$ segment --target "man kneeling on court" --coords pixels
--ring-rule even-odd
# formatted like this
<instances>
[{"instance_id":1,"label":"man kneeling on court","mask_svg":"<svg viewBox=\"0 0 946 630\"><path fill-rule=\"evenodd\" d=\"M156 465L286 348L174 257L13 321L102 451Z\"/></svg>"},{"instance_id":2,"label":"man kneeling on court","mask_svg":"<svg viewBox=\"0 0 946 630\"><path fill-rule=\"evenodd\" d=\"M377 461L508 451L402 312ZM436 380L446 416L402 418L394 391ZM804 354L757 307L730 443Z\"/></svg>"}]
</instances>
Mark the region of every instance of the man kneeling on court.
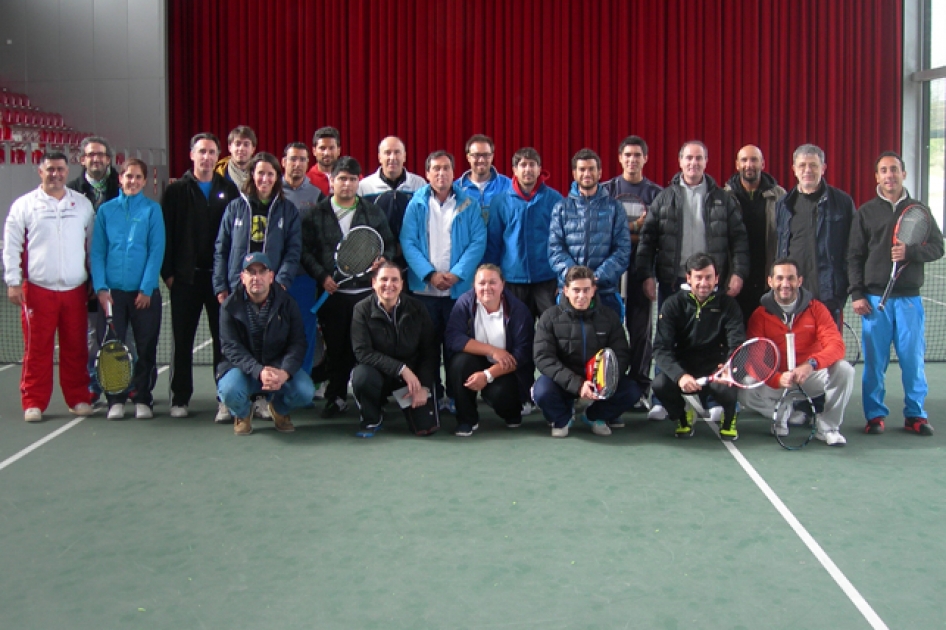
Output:
<instances>
[{"instance_id":1,"label":"man kneeling on court","mask_svg":"<svg viewBox=\"0 0 946 630\"><path fill-rule=\"evenodd\" d=\"M714 259L706 253L695 253L686 260L686 280L689 290L680 290L665 300L660 311L654 343L654 354L659 371L652 384L653 391L666 408L670 418L676 421L675 438L690 438L695 430L694 417L685 410L684 394L695 396L705 408L709 393L724 410L724 416L719 432L721 439L732 441L738 439L735 416L736 390L724 384L712 382L705 386L698 384L697 378L712 375L727 358L745 339L742 314L736 300L723 292L716 292L719 278Z\"/></svg>"},{"instance_id":2,"label":"man kneeling on court","mask_svg":"<svg viewBox=\"0 0 946 630\"><path fill-rule=\"evenodd\" d=\"M536 327L534 346L534 360L540 375L533 389L534 400L551 426L551 437L567 437L575 402L578 398L591 403L581 418L596 435L611 435L611 427L623 426L619 417L640 399L642 392L640 385L626 374L629 366L630 352L620 317L611 309L600 305L595 297L596 290L594 272L586 266L573 266L565 273L564 286L560 302L543 313ZM611 348L617 357L620 377L616 391L607 399L600 399L596 396L593 383L585 378L587 361L604 348Z\"/></svg>"},{"instance_id":3,"label":"man kneeling on court","mask_svg":"<svg viewBox=\"0 0 946 630\"><path fill-rule=\"evenodd\" d=\"M241 277L242 290L237 290L226 299L221 308L220 319L221 348L224 358L218 369L218 396L235 418L234 431L236 435L252 434L252 395L266 394L276 431L286 433L295 431L289 415L290 410L310 403L314 394L314 386L309 376L301 368L307 345L301 314L296 303L275 281L269 257L264 253L256 252L243 257Z\"/></svg>"},{"instance_id":4,"label":"man kneeling on court","mask_svg":"<svg viewBox=\"0 0 946 630\"><path fill-rule=\"evenodd\" d=\"M831 446L843 446L847 440L838 432L854 385L854 368L844 360L845 348L843 339L829 310L808 291L802 287L803 278L799 276L797 263L789 258L780 258L773 263L767 281L771 290L761 298L760 305L751 315L747 328L747 337L762 337L770 339L778 345L781 357L780 369L764 386L738 392L740 403L766 417L770 416L778 403L784 388L802 385L809 397L824 395L824 411L818 415L818 425L815 437ZM803 411L795 411L791 417L777 418L773 431L782 437L789 434L787 422L804 421ZM785 335L790 332L795 334L796 368L788 371Z\"/></svg>"}]
</instances>

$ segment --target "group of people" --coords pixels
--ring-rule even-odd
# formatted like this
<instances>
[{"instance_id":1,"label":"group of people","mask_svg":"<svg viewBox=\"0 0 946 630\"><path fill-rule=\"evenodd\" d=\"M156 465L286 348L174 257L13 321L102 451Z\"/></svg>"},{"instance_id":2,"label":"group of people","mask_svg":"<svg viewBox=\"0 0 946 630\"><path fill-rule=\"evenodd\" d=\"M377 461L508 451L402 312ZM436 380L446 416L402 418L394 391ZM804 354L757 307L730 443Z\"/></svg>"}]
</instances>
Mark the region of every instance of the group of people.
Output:
<instances>
[{"instance_id":1,"label":"group of people","mask_svg":"<svg viewBox=\"0 0 946 630\"><path fill-rule=\"evenodd\" d=\"M332 126L316 130L311 145L293 141L280 158L259 151L254 130L241 125L229 133L227 157L211 132L191 138L191 169L168 186L159 205L142 194L149 168L139 159L126 160L116 172L107 140L93 136L82 141L82 174L66 186L67 156L48 152L39 164L40 187L15 201L6 220L3 255L9 300L21 306L25 346L21 395L26 421L40 421L52 394L53 336L60 338L60 384L71 411L87 416L97 395L86 337L100 339L109 317L119 337L133 342L137 357L129 391L107 394L107 417L121 419L130 398L138 418L152 418L162 279L169 290L173 344L170 380L170 416L186 418L193 391L193 347L202 311L210 324L218 405L215 422L233 423L236 435L250 435L254 416L272 420L277 431L293 432L290 410L313 403L317 383L324 383L324 418L346 413L349 383L360 414L358 436L372 437L383 424L383 403L393 395L414 434L429 435L439 430L441 412L456 414L455 435L468 438L479 428L478 395L513 429L537 405L557 438L579 419L596 435L609 435L625 412L644 403L652 420L672 419L677 438L694 434L693 395L709 410L723 439L735 440L738 406L769 414L782 389L799 384L824 401L816 436L832 446L846 443L839 430L853 385L853 369L843 360L842 309L849 295L863 322L865 431L880 434L890 410L883 403L891 342L903 369L905 429L921 435L933 434L925 411L923 264L943 256L943 238L937 225L923 246L890 245L897 218L912 200L903 185L906 171L899 155L887 151L876 160L877 195L857 211L850 196L825 182L825 153L815 145L801 145L791 158L798 185L786 192L766 171L761 150L749 144L736 155L735 173L722 188L705 172L709 151L701 141L687 141L678 152L680 170L664 189L642 175L649 153L645 140L631 135L618 145L622 174L603 182L600 156L590 149L579 150L570 161L574 180L565 196L548 186L540 154L528 146L513 153L511 178L492 165L496 147L490 137L474 134L464 146L470 168L457 178L453 155L437 150L425 159L425 179L406 170L406 145L394 136L380 141L377 172L365 176L357 159L341 155L341 135ZM748 336L775 340L783 356L779 372L762 387L737 396L734 389L696 381L714 371ZM349 232L360 225L373 228L385 243L368 276L341 284L335 273L334 251ZM613 350L621 373L613 393L602 399L584 367L604 347ZM876 308L895 261L910 261L883 310ZM796 334L796 356L789 366L784 335ZM660 313L653 340L651 314L654 300ZM773 424L773 432L787 432L789 416ZM324 292L329 296L316 316L311 308Z\"/></svg>"}]
</instances>

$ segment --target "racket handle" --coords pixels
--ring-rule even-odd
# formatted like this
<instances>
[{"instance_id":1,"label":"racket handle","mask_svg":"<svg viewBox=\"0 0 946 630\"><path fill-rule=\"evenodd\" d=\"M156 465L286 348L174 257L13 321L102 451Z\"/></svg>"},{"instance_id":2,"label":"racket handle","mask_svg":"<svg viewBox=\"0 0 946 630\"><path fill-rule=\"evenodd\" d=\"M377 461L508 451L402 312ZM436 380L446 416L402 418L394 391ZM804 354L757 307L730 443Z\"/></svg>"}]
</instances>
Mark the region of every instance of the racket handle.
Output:
<instances>
[{"instance_id":1,"label":"racket handle","mask_svg":"<svg viewBox=\"0 0 946 630\"><path fill-rule=\"evenodd\" d=\"M330 294L328 291L323 291L323 293L317 301L313 306L310 311L312 314L316 314L323 305L328 298Z\"/></svg>"},{"instance_id":2,"label":"racket handle","mask_svg":"<svg viewBox=\"0 0 946 630\"><path fill-rule=\"evenodd\" d=\"M703 377L696 379L696 383L701 386L701 387L706 385L709 381L709 377Z\"/></svg>"},{"instance_id":3,"label":"racket handle","mask_svg":"<svg viewBox=\"0 0 946 630\"><path fill-rule=\"evenodd\" d=\"M113 316L112 305L111 301L109 301L106 305L106 319L111 320Z\"/></svg>"},{"instance_id":4,"label":"racket handle","mask_svg":"<svg viewBox=\"0 0 946 630\"><path fill-rule=\"evenodd\" d=\"M795 369L797 362L795 343L795 334L790 332L785 334L786 348L786 361L788 370L791 371Z\"/></svg>"}]
</instances>

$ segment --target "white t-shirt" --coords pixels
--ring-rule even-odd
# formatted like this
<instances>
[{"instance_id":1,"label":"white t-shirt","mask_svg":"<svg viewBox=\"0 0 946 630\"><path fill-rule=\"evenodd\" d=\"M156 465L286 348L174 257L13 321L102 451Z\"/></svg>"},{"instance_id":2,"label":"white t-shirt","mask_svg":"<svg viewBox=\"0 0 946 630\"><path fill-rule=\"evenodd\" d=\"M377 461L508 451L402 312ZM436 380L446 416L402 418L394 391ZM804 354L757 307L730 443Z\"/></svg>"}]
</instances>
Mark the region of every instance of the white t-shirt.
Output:
<instances>
[{"instance_id":1,"label":"white t-shirt","mask_svg":"<svg viewBox=\"0 0 946 630\"><path fill-rule=\"evenodd\" d=\"M479 342L487 344L502 349L506 349L506 337L502 303L496 312L492 313L488 313L484 305L478 301L476 303L476 314L474 324L474 339ZM495 362L490 358L490 362Z\"/></svg>"},{"instance_id":2,"label":"white t-shirt","mask_svg":"<svg viewBox=\"0 0 946 630\"><path fill-rule=\"evenodd\" d=\"M437 272L448 272L451 267L451 256L452 246L451 235L452 223L456 215L457 208L456 197L452 193L442 205L434 195L430 196L428 207L428 254L430 263ZM438 290L428 282L423 290L418 292L419 294L438 297L446 297L450 295L450 290Z\"/></svg>"}]
</instances>

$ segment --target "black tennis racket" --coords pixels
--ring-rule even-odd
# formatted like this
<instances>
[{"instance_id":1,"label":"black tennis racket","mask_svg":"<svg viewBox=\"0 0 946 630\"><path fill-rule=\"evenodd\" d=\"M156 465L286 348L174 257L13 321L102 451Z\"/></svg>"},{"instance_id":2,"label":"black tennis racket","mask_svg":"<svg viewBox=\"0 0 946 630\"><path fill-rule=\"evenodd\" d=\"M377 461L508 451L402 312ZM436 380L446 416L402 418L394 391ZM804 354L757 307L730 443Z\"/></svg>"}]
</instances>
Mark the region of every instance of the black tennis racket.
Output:
<instances>
[{"instance_id":1,"label":"black tennis racket","mask_svg":"<svg viewBox=\"0 0 946 630\"><path fill-rule=\"evenodd\" d=\"M861 343L857 333L848 321L843 321L842 332L845 348L845 360L853 366L859 362L861 354Z\"/></svg>"},{"instance_id":2,"label":"black tennis racket","mask_svg":"<svg viewBox=\"0 0 946 630\"><path fill-rule=\"evenodd\" d=\"M369 226L358 226L351 229L345 237L338 244L335 255L335 272L332 277L338 285L364 276L369 273L374 263L382 254L384 250L384 241L378 232ZM325 290L310 311L315 314L329 297L329 292Z\"/></svg>"},{"instance_id":3,"label":"black tennis racket","mask_svg":"<svg viewBox=\"0 0 946 630\"><path fill-rule=\"evenodd\" d=\"M112 314L112 306L109 302L106 307L106 328L101 345L95 360L95 373L103 392L108 395L118 395L126 392L130 386L133 373L133 360L130 352L126 345L119 339L113 323Z\"/></svg>"},{"instance_id":4,"label":"black tennis racket","mask_svg":"<svg viewBox=\"0 0 946 630\"><path fill-rule=\"evenodd\" d=\"M712 375L700 378L696 382L701 386L714 382L743 389L751 389L764 385L766 381L774 375L778 368L780 358L778 347L771 339L757 337L748 340L739 346L732 354L724 365Z\"/></svg>"},{"instance_id":5,"label":"black tennis racket","mask_svg":"<svg viewBox=\"0 0 946 630\"><path fill-rule=\"evenodd\" d=\"M787 450L799 450L803 448L810 442L817 432L817 409L815 404L800 384L797 383L785 389L779 399L772 416L772 432L776 437L780 445ZM788 370L794 370L796 366L795 340L794 333L788 332L785 337L786 341L786 358Z\"/></svg>"},{"instance_id":6,"label":"black tennis racket","mask_svg":"<svg viewBox=\"0 0 946 630\"><path fill-rule=\"evenodd\" d=\"M925 244L931 231L933 219L928 208L918 202L914 202L905 208L897 222L893 235L893 245L900 243L907 246L912 246ZM898 261L893 264L890 277L878 306L879 310L883 311L887 300L897 280L908 265L910 261Z\"/></svg>"}]
</instances>

